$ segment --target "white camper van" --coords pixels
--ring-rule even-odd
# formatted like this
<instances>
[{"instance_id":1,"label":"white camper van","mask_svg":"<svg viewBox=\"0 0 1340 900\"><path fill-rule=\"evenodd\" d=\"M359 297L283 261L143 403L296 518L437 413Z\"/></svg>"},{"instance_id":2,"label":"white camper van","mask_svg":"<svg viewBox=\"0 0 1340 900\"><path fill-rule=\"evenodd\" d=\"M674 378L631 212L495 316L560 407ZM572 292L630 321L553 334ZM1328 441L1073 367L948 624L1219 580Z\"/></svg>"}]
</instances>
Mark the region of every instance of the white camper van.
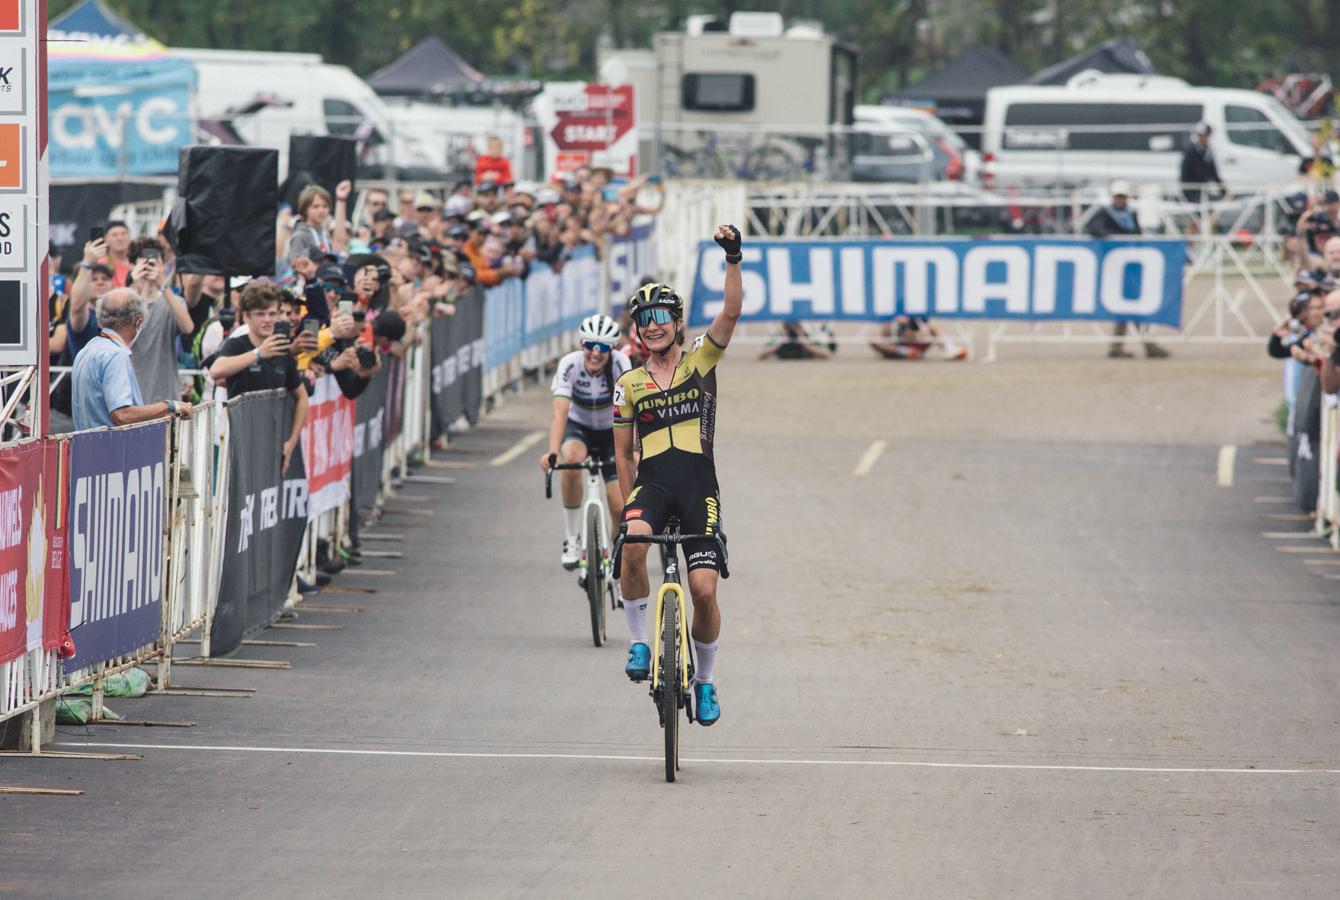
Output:
<instances>
[{"instance_id":1,"label":"white camper van","mask_svg":"<svg viewBox=\"0 0 1340 900\"><path fill-rule=\"evenodd\" d=\"M385 104L366 83L346 67L326 64L318 54L175 48L169 54L194 63L197 73L197 117L201 120L229 120L233 129L248 144L279 149L281 178L286 172L289 135L302 134L356 136L364 142L361 163L369 176L381 176L394 166L398 177L417 180L442 177L442 165L426 149L398 131ZM260 108L242 115L237 113L252 107Z\"/></svg>"},{"instance_id":2,"label":"white camper van","mask_svg":"<svg viewBox=\"0 0 1340 900\"><path fill-rule=\"evenodd\" d=\"M1222 179L1234 191L1283 186L1296 175L1302 158L1312 156L1310 136L1302 122L1270 95L1239 89L1195 87L1180 79L1155 75L1103 74L1092 70L1077 74L1065 86L1011 86L992 88L987 93L982 147L984 184L997 188L1100 184L1118 177L1139 184L1177 185L1181 158L1195 124L1204 120L1213 128L1211 144Z\"/></svg>"}]
</instances>

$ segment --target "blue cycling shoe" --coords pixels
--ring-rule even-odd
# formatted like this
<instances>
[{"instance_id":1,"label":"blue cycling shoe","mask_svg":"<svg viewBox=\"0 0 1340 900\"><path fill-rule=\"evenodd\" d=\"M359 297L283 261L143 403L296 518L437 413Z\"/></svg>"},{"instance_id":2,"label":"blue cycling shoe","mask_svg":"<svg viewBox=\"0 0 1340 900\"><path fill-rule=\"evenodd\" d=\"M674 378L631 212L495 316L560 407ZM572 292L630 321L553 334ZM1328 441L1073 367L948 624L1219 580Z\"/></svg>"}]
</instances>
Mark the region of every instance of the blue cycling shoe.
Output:
<instances>
[{"instance_id":1,"label":"blue cycling shoe","mask_svg":"<svg viewBox=\"0 0 1340 900\"><path fill-rule=\"evenodd\" d=\"M644 643L638 642L631 645L625 670L628 677L635 682L645 681L650 675L650 651L648 645Z\"/></svg>"},{"instance_id":2,"label":"blue cycling shoe","mask_svg":"<svg viewBox=\"0 0 1340 900\"><path fill-rule=\"evenodd\" d=\"M714 685L710 683L700 683L694 682L693 689L695 697L695 718L702 726L711 726L719 719L721 712L718 702Z\"/></svg>"}]
</instances>

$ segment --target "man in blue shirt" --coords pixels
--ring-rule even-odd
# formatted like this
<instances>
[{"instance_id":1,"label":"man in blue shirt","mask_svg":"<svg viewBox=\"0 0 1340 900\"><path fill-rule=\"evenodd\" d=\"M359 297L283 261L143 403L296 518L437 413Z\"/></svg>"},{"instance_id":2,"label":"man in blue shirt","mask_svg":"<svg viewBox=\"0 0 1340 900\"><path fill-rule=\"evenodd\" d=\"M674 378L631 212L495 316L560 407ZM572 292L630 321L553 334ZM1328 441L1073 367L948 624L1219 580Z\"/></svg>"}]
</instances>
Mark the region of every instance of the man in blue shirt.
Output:
<instances>
[{"instance_id":1,"label":"man in blue shirt","mask_svg":"<svg viewBox=\"0 0 1340 900\"><path fill-rule=\"evenodd\" d=\"M77 431L139 423L174 414L190 416L191 404L171 399L144 405L132 363L131 347L145 319L144 302L133 289L123 288L110 291L98 300L97 317L101 330L82 350L76 359L72 374L74 424Z\"/></svg>"}]
</instances>

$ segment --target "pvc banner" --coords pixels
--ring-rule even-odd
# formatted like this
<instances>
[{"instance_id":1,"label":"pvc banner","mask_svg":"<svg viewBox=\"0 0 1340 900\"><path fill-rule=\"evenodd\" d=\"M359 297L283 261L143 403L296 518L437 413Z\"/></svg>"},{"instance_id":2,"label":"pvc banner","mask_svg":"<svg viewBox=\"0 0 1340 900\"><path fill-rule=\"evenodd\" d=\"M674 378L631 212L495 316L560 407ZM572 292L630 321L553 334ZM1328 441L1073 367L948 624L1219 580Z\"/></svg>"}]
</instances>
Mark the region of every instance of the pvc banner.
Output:
<instances>
[{"instance_id":1,"label":"pvc banner","mask_svg":"<svg viewBox=\"0 0 1340 900\"><path fill-rule=\"evenodd\" d=\"M46 529L44 521L47 513L42 490L43 468L43 447L41 441L33 441L0 452L0 663L8 662L41 644L44 591Z\"/></svg>"},{"instance_id":2,"label":"pvc banner","mask_svg":"<svg viewBox=\"0 0 1340 900\"><path fill-rule=\"evenodd\" d=\"M334 376L326 375L319 379L309 402L308 413L301 435L303 458L308 461L307 469L308 489L310 497L309 515L313 520L326 512L340 508L349 498L348 477L352 467L355 407L354 401L344 397ZM274 446L277 454L288 433Z\"/></svg>"},{"instance_id":3,"label":"pvc banner","mask_svg":"<svg viewBox=\"0 0 1340 900\"><path fill-rule=\"evenodd\" d=\"M648 222L634 226L627 235L613 238L610 243L609 254L610 314L617 320L622 315L628 299L640 285L643 276L654 276L657 271L655 248L655 219Z\"/></svg>"},{"instance_id":4,"label":"pvc banner","mask_svg":"<svg viewBox=\"0 0 1340 900\"><path fill-rule=\"evenodd\" d=\"M70 634L77 650L74 657L64 662L67 672L119 657L155 642L160 634L166 552L165 541L168 492L168 423L159 422L127 429L79 432L70 439L69 546Z\"/></svg>"},{"instance_id":5,"label":"pvc banner","mask_svg":"<svg viewBox=\"0 0 1340 900\"><path fill-rule=\"evenodd\" d=\"M295 572L308 521L308 480L304 468L303 446L296 447L287 470L281 477L281 448L290 431L293 401L285 391L253 391L227 402L229 449L228 514L223 555L225 559L211 631L209 650L211 655L225 654L236 648L244 637L271 624L281 612Z\"/></svg>"},{"instance_id":6,"label":"pvc banner","mask_svg":"<svg viewBox=\"0 0 1340 900\"><path fill-rule=\"evenodd\" d=\"M1182 271L1187 258L1184 240L995 239L891 240L748 240L743 249L744 321L807 319L870 321L905 315L955 319L1126 321L1179 326L1181 321ZM724 254L713 241L702 241L692 296L690 326L708 325L722 305L725 272Z\"/></svg>"},{"instance_id":7,"label":"pvc banner","mask_svg":"<svg viewBox=\"0 0 1340 900\"><path fill-rule=\"evenodd\" d=\"M354 505L357 509L375 505L381 481L386 434L385 430L388 408L389 367L384 364L355 402L356 412L353 439L352 479Z\"/></svg>"},{"instance_id":8,"label":"pvc banner","mask_svg":"<svg viewBox=\"0 0 1340 900\"><path fill-rule=\"evenodd\" d=\"M476 289L457 297L454 315L432 319L431 354L431 434L435 437L443 433L448 425L463 415L474 414L476 422L482 397L482 369L486 355L484 333L484 296ZM505 285L493 290L507 290Z\"/></svg>"}]
</instances>

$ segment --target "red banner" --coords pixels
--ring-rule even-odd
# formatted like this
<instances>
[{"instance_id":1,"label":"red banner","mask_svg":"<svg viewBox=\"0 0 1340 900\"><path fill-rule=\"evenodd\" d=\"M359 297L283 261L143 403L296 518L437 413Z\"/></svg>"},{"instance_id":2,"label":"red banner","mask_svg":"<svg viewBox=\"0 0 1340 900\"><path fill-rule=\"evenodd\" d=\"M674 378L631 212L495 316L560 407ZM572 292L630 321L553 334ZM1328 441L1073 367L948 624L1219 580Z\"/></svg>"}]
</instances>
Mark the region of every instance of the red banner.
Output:
<instances>
[{"instance_id":1,"label":"red banner","mask_svg":"<svg viewBox=\"0 0 1340 900\"><path fill-rule=\"evenodd\" d=\"M46 552L47 562L44 593L45 599L42 617L42 650L59 649L69 631L70 608L69 597L68 515L69 506L67 492L70 479L70 441L44 441L44 475L43 490L46 508Z\"/></svg>"},{"instance_id":2,"label":"red banner","mask_svg":"<svg viewBox=\"0 0 1340 900\"><path fill-rule=\"evenodd\" d=\"M309 496L308 515L313 518L342 505L348 497L348 477L352 468L355 403L343 396L334 377L327 375L318 381L316 389L309 401L308 416L302 432L301 441L307 476Z\"/></svg>"},{"instance_id":3,"label":"red banner","mask_svg":"<svg viewBox=\"0 0 1340 900\"><path fill-rule=\"evenodd\" d=\"M43 442L33 441L0 452L0 663L11 661L28 650L30 627L40 644L46 555L45 503L42 496Z\"/></svg>"}]
</instances>

